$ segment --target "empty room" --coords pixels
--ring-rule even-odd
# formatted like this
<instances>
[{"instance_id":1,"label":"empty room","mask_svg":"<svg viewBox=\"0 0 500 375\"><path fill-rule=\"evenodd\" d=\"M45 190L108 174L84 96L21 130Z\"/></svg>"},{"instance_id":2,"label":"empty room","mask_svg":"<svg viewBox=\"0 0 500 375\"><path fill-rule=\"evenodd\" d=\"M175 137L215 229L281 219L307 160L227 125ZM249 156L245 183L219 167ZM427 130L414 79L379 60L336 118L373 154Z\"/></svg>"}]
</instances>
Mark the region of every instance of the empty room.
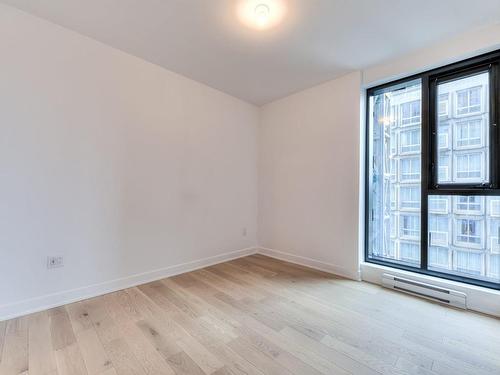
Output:
<instances>
[{"instance_id":1,"label":"empty room","mask_svg":"<svg viewBox=\"0 0 500 375\"><path fill-rule=\"evenodd\" d=\"M500 0L98 0L0 0L0 375L500 375Z\"/></svg>"}]
</instances>

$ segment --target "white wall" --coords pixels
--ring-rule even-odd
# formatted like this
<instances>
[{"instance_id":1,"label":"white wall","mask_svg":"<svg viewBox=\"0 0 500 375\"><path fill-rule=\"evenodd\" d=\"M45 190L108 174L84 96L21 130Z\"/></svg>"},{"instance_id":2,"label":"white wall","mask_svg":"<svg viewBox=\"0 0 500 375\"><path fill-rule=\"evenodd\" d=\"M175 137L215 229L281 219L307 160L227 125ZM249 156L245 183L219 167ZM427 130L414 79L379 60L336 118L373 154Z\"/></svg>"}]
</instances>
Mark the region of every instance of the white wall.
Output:
<instances>
[{"instance_id":1,"label":"white wall","mask_svg":"<svg viewBox=\"0 0 500 375\"><path fill-rule=\"evenodd\" d=\"M5 6L0 7L0 318L30 310L160 276L182 268L167 268L192 261L217 261L227 256L205 259L256 245L257 185L257 137L259 109L227 95L55 25ZM64 255L65 267L50 271L46 270L46 255ZM196 266L204 262L196 262L186 266Z\"/></svg>"},{"instance_id":2,"label":"white wall","mask_svg":"<svg viewBox=\"0 0 500 375\"><path fill-rule=\"evenodd\" d=\"M262 107L259 140L259 209L258 219L259 246L270 249L269 253L325 269L354 278L358 276L358 225L360 96L361 74L356 72L290 96Z\"/></svg>"},{"instance_id":3,"label":"white wall","mask_svg":"<svg viewBox=\"0 0 500 375\"><path fill-rule=\"evenodd\" d=\"M445 40L407 55L394 59L385 63L368 68L363 71L363 85L366 87L373 86L422 72L484 53L496 50L500 48L500 24L490 26L467 32L451 39Z\"/></svg>"}]
</instances>

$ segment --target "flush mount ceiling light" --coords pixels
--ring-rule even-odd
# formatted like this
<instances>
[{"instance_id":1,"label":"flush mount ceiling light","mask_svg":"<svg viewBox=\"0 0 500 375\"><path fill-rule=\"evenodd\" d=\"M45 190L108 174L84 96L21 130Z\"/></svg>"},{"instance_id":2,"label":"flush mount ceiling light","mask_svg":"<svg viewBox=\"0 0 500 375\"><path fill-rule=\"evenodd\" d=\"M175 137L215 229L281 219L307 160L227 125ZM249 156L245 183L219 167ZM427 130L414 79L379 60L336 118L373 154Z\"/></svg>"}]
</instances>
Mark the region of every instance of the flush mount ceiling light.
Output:
<instances>
[{"instance_id":1,"label":"flush mount ceiling light","mask_svg":"<svg viewBox=\"0 0 500 375\"><path fill-rule=\"evenodd\" d=\"M272 28L281 22L286 12L286 8L283 0L240 0L238 3L237 11L240 21L248 27L259 30L264 30Z\"/></svg>"}]
</instances>

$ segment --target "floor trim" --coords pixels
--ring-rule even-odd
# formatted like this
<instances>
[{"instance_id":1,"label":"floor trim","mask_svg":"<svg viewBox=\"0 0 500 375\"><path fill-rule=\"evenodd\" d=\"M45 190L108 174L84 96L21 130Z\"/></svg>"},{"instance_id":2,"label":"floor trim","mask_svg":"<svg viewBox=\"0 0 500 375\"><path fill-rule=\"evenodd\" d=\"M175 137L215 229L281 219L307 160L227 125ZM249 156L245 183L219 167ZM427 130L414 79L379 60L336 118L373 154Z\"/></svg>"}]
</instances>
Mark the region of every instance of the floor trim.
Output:
<instances>
[{"instance_id":1,"label":"floor trim","mask_svg":"<svg viewBox=\"0 0 500 375\"><path fill-rule=\"evenodd\" d=\"M0 306L0 321L6 320L41 311L94 297L139 285L161 279L192 271L209 266L257 253L259 248L251 247L202 259L171 266L105 282L83 287L32 298Z\"/></svg>"},{"instance_id":2,"label":"floor trim","mask_svg":"<svg viewBox=\"0 0 500 375\"><path fill-rule=\"evenodd\" d=\"M357 281L361 281L361 273L358 271L353 271L337 265L330 263L320 261L310 258L297 255L274 249L259 247L257 251L259 253L270 257L304 266L314 269L333 274Z\"/></svg>"}]
</instances>

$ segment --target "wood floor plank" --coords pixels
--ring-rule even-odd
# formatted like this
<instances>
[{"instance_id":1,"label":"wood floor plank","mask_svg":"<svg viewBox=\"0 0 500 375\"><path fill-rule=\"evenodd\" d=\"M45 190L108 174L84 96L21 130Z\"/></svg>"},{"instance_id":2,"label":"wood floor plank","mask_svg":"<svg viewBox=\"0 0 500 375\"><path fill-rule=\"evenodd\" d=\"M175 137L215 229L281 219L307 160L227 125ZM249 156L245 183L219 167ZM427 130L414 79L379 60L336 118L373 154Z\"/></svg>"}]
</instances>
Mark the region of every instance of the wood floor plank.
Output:
<instances>
[{"instance_id":1,"label":"wood floor plank","mask_svg":"<svg viewBox=\"0 0 500 375\"><path fill-rule=\"evenodd\" d=\"M77 333L93 327L93 325L88 313L86 303L84 302L78 302L67 305L66 309L71 322L74 333Z\"/></svg>"},{"instance_id":2,"label":"wood floor plank","mask_svg":"<svg viewBox=\"0 0 500 375\"><path fill-rule=\"evenodd\" d=\"M206 348L191 336L188 335L177 342L177 343L186 354L207 374L211 374L216 371L224 367L224 363L222 362L216 357Z\"/></svg>"},{"instance_id":3,"label":"wood floor plank","mask_svg":"<svg viewBox=\"0 0 500 375\"><path fill-rule=\"evenodd\" d=\"M261 351L256 348L247 341L240 337L228 343L229 347L241 356L245 358L258 368L264 369L265 373L271 375L289 375L293 374L280 364L267 356Z\"/></svg>"},{"instance_id":4,"label":"wood floor plank","mask_svg":"<svg viewBox=\"0 0 500 375\"><path fill-rule=\"evenodd\" d=\"M106 371L113 367L96 332L93 327L86 330L80 331L76 334L77 341L89 375L96 375Z\"/></svg>"},{"instance_id":5,"label":"wood floor plank","mask_svg":"<svg viewBox=\"0 0 500 375\"><path fill-rule=\"evenodd\" d=\"M39 312L28 317L28 323L29 337L28 341L29 355L29 373L32 375L43 375L55 373L57 371L57 367L53 347L51 343L51 322L47 312Z\"/></svg>"},{"instance_id":6,"label":"wood floor plank","mask_svg":"<svg viewBox=\"0 0 500 375\"><path fill-rule=\"evenodd\" d=\"M170 365L174 370L177 375L207 375L203 371L185 352L182 351L170 357L169 357L168 361Z\"/></svg>"},{"instance_id":7,"label":"wood floor plank","mask_svg":"<svg viewBox=\"0 0 500 375\"><path fill-rule=\"evenodd\" d=\"M5 339L3 350L2 360L0 363L0 375L20 374L28 371L29 366L28 363L28 317L21 317L8 321L6 326Z\"/></svg>"},{"instance_id":8,"label":"wood floor plank","mask_svg":"<svg viewBox=\"0 0 500 375\"><path fill-rule=\"evenodd\" d=\"M174 374L174 372L168 364L165 358L161 355L158 347L154 345L154 341L148 339L149 332L145 333L139 328L138 323L135 319L136 315L128 309L123 307L123 305L118 303L116 294L113 293L105 296L106 304L110 317L115 321L117 326L119 326L123 337L129 346L131 351L137 359L148 375L165 375Z\"/></svg>"},{"instance_id":9,"label":"wood floor plank","mask_svg":"<svg viewBox=\"0 0 500 375\"><path fill-rule=\"evenodd\" d=\"M64 348L56 350L55 353L56 361L59 375L88 375L86 367L78 345L76 342L72 344L64 347Z\"/></svg>"},{"instance_id":10,"label":"wood floor plank","mask_svg":"<svg viewBox=\"0 0 500 375\"><path fill-rule=\"evenodd\" d=\"M52 344L54 350L62 349L75 343L76 339L70 319L68 313L64 307L60 307L48 311L50 318L50 324Z\"/></svg>"},{"instance_id":11,"label":"wood floor plank","mask_svg":"<svg viewBox=\"0 0 500 375\"><path fill-rule=\"evenodd\" d=\"M136 358L131 351L129 346L123 338L119 338L105 343L104 346L107 355L110 359L112 364L118 375L147 375L144 369Z\"/></svg>"},{"instance_id":12,"label":"wood floor plank","mask_svg":"<svg viewBox=\"0 0 500 375\"><path fill-rule=\"evenodd\" d=\"M253 255L170 278L157 281L28 316L0 323L0 375L171 375L175 374L258 375L276 374L285 375L377 375L381 374L400 375L500 375L500 320L466 311L453 309L372 285L344 279L261 255Z\"/></svg>"}]
</instances>

